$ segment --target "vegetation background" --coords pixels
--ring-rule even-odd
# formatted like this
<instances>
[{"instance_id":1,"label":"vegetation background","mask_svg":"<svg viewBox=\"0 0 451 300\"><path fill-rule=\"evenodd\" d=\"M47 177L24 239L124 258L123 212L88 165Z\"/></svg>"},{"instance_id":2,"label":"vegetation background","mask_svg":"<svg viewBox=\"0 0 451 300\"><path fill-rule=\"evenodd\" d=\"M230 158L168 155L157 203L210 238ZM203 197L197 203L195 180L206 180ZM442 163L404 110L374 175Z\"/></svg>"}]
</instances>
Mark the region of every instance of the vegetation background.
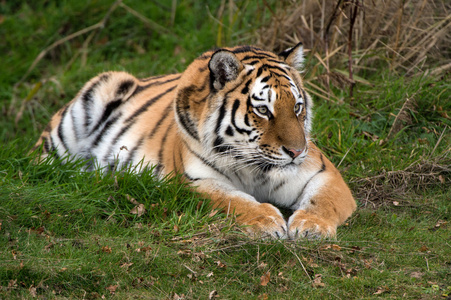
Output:
<instances>
[{"instance_id":1,"label":"vegetation background","mask_svg":"<svg viewBox=\"0 0 451 300\"><path fill-rule=\"evenodd\" d=\"M445 0L353 0L257 1L243 0L202 1L186 0L158 1L102 0L80 1L2 1L0 5L0 126L0 299L55 298L236 299L341 299L370 298L449 299L451 294L450 170L451 116L451 4ZM268 50L280 51L301 41L306 49L305 82L316 103L313 137L350 184L360 208L338 232L337 239L316 241L261 241L248 239L234 221L209 209L207 200L201 199L175 179L157 181L149 175L78 173L79 163L34 165L27 153L54 112L73 97L86 81L100 72L108 70L125 70L139 77L180 72L199 54L214 47L241 44L256 44Z\"/></svg>"}]
</instances>

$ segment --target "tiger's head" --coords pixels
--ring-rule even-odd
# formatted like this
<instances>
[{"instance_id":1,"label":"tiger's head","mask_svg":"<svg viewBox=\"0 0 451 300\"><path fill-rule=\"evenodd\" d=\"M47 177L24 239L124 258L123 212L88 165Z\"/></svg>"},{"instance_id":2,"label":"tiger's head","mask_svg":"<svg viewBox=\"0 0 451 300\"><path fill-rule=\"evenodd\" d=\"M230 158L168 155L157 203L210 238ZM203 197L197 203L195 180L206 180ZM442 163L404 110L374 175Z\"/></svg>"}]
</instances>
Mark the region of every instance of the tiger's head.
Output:
<instances>
[{"instance_id":1,"label":"tiger's head","mask_svg":"<svg viewBox=\"0 0 451 300\"><path fill-rule=\"evenodd\" d=\"M303 46L299 44L277 55L271 52L248 46L222 49L205 53L193 62L183 74L178 89L175 105L177 121L181 130L188 139L202 149L203 153L219 159L226 157L242 164L257 167L264 170L276 167L282 168L301 164L308 152L307 141L311 127L312 115L311 117L312 100L303 87L302 80L298 71L303 61Z\"/></svg>"}]
</instances>

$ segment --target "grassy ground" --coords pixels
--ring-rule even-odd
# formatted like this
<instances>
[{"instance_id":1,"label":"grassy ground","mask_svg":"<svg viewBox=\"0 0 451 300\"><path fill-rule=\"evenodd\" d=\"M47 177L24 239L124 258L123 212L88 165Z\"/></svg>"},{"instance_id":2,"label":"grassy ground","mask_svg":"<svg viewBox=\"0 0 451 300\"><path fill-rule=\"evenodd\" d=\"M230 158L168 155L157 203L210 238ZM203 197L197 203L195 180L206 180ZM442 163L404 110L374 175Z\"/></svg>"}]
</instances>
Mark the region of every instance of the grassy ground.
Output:
<instances>
[{"instance_id":1,"label":"grassy ground","mask_svg":"<svg viewBox=\"0 0 451 300\"><path fill-rule=\"evenodd\" d=\"M247 239L232 220L208 210L208 203L174 179L157 181L148 175L136 176L126 173L105 175L77 173L80 162L33 165L27 153L53 113L64 103L70 100L86 80L104 70L126 70L138 76L179 72L195 57L216 45L229 45L255 42L256 30L265 27L280 4L259 4L249 1L237 1L234 9L217 1L187 1L116 2L99 0L82 3L75 1L0 2L0 50L2 61L0 76L0 137L3 146L0 150L0 299L57 298L231 299L369 299L373 298L446 299L451 295L451 249L450 130L451 94L449 73L432 76L419 72L415 75L393 72L384 64L361 70L357 75L365 79L366 84L356 84L352 99L347 89L330 88L334 97L316 96L314 137L318 144L339 168L350 185L359 203L359 209L338 232L337 239L317 241L256 241ZM322 94L313 74L319 64L313 55L308 55L306 75L311 91Z\"/></svg>"}]
</instances>

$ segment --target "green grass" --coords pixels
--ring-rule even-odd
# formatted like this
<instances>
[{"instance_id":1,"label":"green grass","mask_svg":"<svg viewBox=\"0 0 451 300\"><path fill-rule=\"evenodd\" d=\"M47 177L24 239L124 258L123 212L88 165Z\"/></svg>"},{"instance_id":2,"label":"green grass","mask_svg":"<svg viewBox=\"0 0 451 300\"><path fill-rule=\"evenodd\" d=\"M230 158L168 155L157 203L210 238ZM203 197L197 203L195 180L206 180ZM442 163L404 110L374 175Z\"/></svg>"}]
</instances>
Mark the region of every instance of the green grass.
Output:
<instances>
[{"instance_id":1,"label":"green grass","mask_svg":"<svg viewBox=\"0 0 451 300\"><path fill-rule=\"evenodd\" d=\"M19 1L0 3L0 50L3 70L0 74L0 183L0 299L63 298L98 299L102 298L187 299L206 299L216 291L218 299L369 299L374 298L443 299L451 295L451 233L450 226L451 204L450 175L451 113L449 75L436 79L423 74L413 77L397 77L382 68L376 72L358 75L371 82L373 86L357 85L351 100L346 91L336 91L344 101L337 103L315 98L314 139L341 171L359 201L359 209L338 231L337 239L316 241L258 241L247 238L233 220L211 212L206 201L178 179L157 180L147 173L138 176L127 172L106 174L78 172L82 162L35 164L27 153L53 113L71 98L88 79L105 70L126 70L138 76L180 72L199 54L215 46L251 43L255 29L265 24L271 15L268 8L249 1L236 2L237 8L229 15L228 9L219 17L220 2L216 1L178 1L172 22L172 1L148 2L125 1L126 5L165 28L161 28L139 19L122 6L116 7L103 30L95 32L83 59L83 45L90 32L51 49L22 82L15 87L40 52L62 38L99 22L113 3L99 0L82 3L75 1L44 1L34 4ZM399 132L387 139L395 119L408 97L416 103ZM146 208L143 215L136 214L140 203ZM277 1L267 1L273 10Z\"/></svg>"}]
</instances>

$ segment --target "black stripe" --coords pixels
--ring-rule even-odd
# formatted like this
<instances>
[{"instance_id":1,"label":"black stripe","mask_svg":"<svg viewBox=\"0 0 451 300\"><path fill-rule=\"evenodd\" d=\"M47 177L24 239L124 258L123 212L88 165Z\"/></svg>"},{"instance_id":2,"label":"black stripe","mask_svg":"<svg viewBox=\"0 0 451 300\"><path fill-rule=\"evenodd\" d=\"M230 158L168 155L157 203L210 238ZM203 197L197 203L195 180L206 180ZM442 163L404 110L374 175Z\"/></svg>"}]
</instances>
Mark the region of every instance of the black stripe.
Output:
<instances>
[{"instance_id":1,"label":"black stripe","mask_svg":"<svg viewBox=\"0 0 451 300\"><path fill-rule=\"evenodd\" d=\"M54 154L57 158L59 157L57 153L57 149L55 147L53 139L51 135L49 135L50 143L50 152L54 153Z\"/></svg>"},{"instance_id":2,"label":"black stripe","mask_svg":"<svg viewBox=\"0 0 451 300\"><path fill-rule=\"evenodd\" d=\"M156 81L149 83L145 85L138 85L135 90L132 96L136 96L137 95L143 91L153 86L157 86L172 82L177 80L180 79L181 75L179 75L173 78L162 81ZM168 76L167 74L166 76Z\"/></svg>"},{"instance_id":3,"label":"black stripe","mask_svg":"<svg viewBox=\"0 0 451 300\"><path fill-rule=\"evenodd\" d=\"M186 131L190 136L196 140L199 140L199 136L197 130L197 124L189 117L189 113L186 113L177 107L177 113L179 121L181 125Z\"/></svg>"},{"instance_id":4,"label":"black stripe","mask_svg":"<svg viewBox=\"0 0 451 300\"><path fill-rule=\"evenodd\" d=\"M272 188L273 193L274 192L281 188L282 187L288 182L284 180L282 181L276 186Z\"/></svg>"},{"instance_id":5,"label":"black stripe","mask_svg":"<svg viewBox=\"0 0 451 300\"><path fill-rule=\"evenodd\" d=\"M167 140L168 135L174 124L173 121L168 127L165 133L164 134L160 144L160 149L158 153L158 159L159 163L157 164L162 164L160 165L164 166L163 157L164 151L168 152L172 151L174 150L172 149L171 149L168 151L165 148L165 147Z\"/></svg>"},{"instance_id":6,"label":"black stripe","mask_svg":"<svg viewBox=\"0 0 451 300\"><path fill-rule=\"evenodd\" d=\"M130 89L134 86L134 81L132 80L124 80L119 86L116 92L116 96L120 97L128 93Z\"/></svg>"},{"instance_id":7,"label":"black stripe","mask_svg":"<svg viewBox=\"0 0 451 300\"><path fill-rule=\"evenodd\" d=\"M252 53L257 56L260 56L264 58L270 58L275 59L276 57L273 53L264 51L264 50L251 46L243 46L234 49L231 51L235 54L248 52ZM247 59L247 57L249 56L247 56L242 60Z\"/></svg>"},{"instance_id":8,"label":"black stripe","mask_svg":"<svg viewBox=\"0 0 451 300\"><path fill-rule=\"evenodd\" d=\"M191 149L188 144L184 141L183 141L187 150L191 153L203 163L215 171L219 174L223 176L232 182L232 180L227 175L222 173L214 164L214 163L208 161L203 157L198 154Z\"/></svg>"},{"instance_id":9,"label":"black stripe","mask_svg":"<svg viewBox=\"0 0 451 300\"><path fill-rule=\"evenodd\" d=\"M165 75L161 75L153 76L145 78L139 79L139 81L144 82L146 82L152 80L156 80L164 77L171 76L170 74L163 74Z\"/></svg>"},{"instance_id":10,"label":"black stripe","mask_svg":"<svg viewBox=\"0 0 451 300\"><path fill-rule=\"evenodd\" d=\"M308 104L306 92L302 89L299 90L302 92L303 97L304 107L307 114L307 106Z\"/></svg>"},{"instance_id":11,"label":"black stripe","mask_svg":"<svg viewBox=\"0 0 451 300\"><path fill-rule=\"evenodd\" d=\"M271 75L269 75L267 76L263 78L262 78L260 82L264 83L268 81L271 77Z\"/></svg>"},{"instance_id":12,"label":"black stripe","mask_svg":"<svg viewBox=\"0 0 451 300\"><path fill-rule=\"evenodd\" d=\"M98 133L91 146L91 151L94 147L95 149L103 139L113 124L118 121L118 120L122 114L120 112L119 114L112 118L107 121L100 132ZM116 139L112 141L117 141Z\"/></svg>"},{"instance_id":13,"label":"black stripe","mask_svg":"<svg viewBox=\"0 0 451 300\"><path fill-rule=\"evenodd\" d=\"M115 109L116 110L122 103L122 99L119 99L108 103L105 108L101 118L100 119L97 123L92 129L90 133L90 135L97 131L100 126L104 123L105 123Z\"/></svg>"},{"instance_id":14,"label":"black stripe","mask_svg":"<svg viewBox=\"0 0 451 300\"><path fill-rule=\"evenodd\" d=\"M233 105L232 109L232 113L231 120L232 124L237 131L241 134L246 133L248 136L252 131L253 130L248 130L240 128L237 126L235 120L236 112L238 109L240 104L240 100L236 99Z\"/></svg>"},{"instance_id":15,"label":"black stripe","mask_svg":"<svg viewBox=\"0 0 451 300\"><path fill-rule=\"evenodd\" d=\"M225 116L226 107L225 109L225 107L227 102L227 98L224 98L223 102L219 110L219 114L217 119L217 123L215 128L215 132L218 136L220 132L220 127L223 120Z\"/></svg>"},{"instance_id":16,"label":"black stripe","mask_svg":"<svg viewBox=\"0 0 451 300\"><path fill-rule=\"evenodd\" d=\"M245 126L246 124L249 128L251 126L249 122L249 117L247 113L246 112L244 119Z\"/></svg>"},{"instance_id":17,"label":"black stripe","mask_svg":"<svg viewBox=\"0 0 451 300\"><path fill-rule=\"evenodd\" d=\"M271 59L266 60L269 62L271 62L281 65L288 67L289 67L288 65L279 60Z\"/></svg>"},{"instance_id":18,"label":"black stripe","mask_svg":"<svg viewBox=\"0 0 451 300\"><path fill-rule=\"evenodd\" d=\"M44 137L43 139L42 137L44 149L46 153L49 153L50 150L49 141L48 139Z\"/></svg>"},{"instance_id":19,"label":"black stripe","mask_svg":"<svg viewBox=\"0 0 451 300\"><path fill-rule=\"evenodd\" d=\"M176 86L175 86L171 88L162 93L147 101L146 103L133 113L133 115L129 117L125 120L121 130L112 140L112 143L109 148L105 155L104 160L107 160L109 155L112 151L120 137L124 135L135 123L138 116L144 112L153 104L163 96L167 93L173 90ZM114 118L114 121L117 121L117 118Z\"/></svg>"},{"instance_id":20,"label":"black stripe","mask_svg":"<svg viewBox=\"0 0 451 300\"><path fill-rule=\"evenodd\" d=\"M254 80L253 79L249 79L251 80L248 80L245 84L244 88L241 91L242 94L248 94L249 92L249 87L250 83Z\"/></svg>"},{"instance_id":21,"label":"black stripe","mask_svg":"<svg viewBox=\"0 0 451 300\"><path fill-rule=\"evenodd\" d=\"M266 64L262 66L265 66L270 69L275 69L280 71L284 74L288 76L288 72L284 69L280 67L272 65L271 65ZM278 75L281 76L283 75Z\"/></svg>"},{"instance_id":22,"label":"black stripe","mask_svg":"<svg viewBox=\"0 0 451 300\"><path fill-rule=\"evenodd\" d=\"M184 177L193 182L200 180L203 180L200 178L196 178L192 177L189 175L187 174L189 173L184 172L183 175Z\"/></svg>"},{"instance_id":23,"label":"black stripe","mask_svg":"<svg viewBox=\"0 0 451 300\"><path fill-rule=\"evenodd\" d=\"M60 122L58 126L57 133L58 137L63 145L63 147L66 149L64 150L69 150L69 149L66 143L63 131L63 124L65 120L65 116L67 112L68 108L68 106L66 106L62 112L62 114Z\"/></svg>"},{"instance_id":24,"label":"black stripe","mask_svg":"<svg viewBox=\"0 0 451 300\"><path fill-rule=\"evenodd\" d=\"M257 101L264 101L265 99L257 97L254 93L251 97L253 97L251 98Z\"/></svg>"},{"instance_id":25,"label":"black stripe","mask_svg":"<svg viewBox=\"0 0 451 300\"><path fill-rule=\"evenodd\" d=\"M160 176L162 174L160 174L163 167L161 164L156 164L153 170L153 174L156 176Z\"/></svg>"},{"instance_id":26,"label":"black stripe","mask_svg":"<svg viewBox=\"0 0 451 300\"><path fill-rule=\"evenodd\" d=\"M90 114L91 110L89 106L93 100L93 92L94 94L96 88L103 82L101 81L107 80L110 76L110 74L104 74L100 75L97 81L91 85L91 86L81 97L82 102L84 110L85 119L84 125L86 129L90 124L90 120L91 120Z\"/></svg>"},{"instance_id":27,"label":"black stripe","mask_svg":"<svg viewBox=\"0 0 451 300\"><path fill-rule=\"evenodd\" d=\"M71 109L70 113L73 126L72 127L76 141L78 141L80 136L76 120L76 117L74 111L76 110L72 109Z\"/></svg>"},{"instance_id":28,"label":"black stripe","mask_svg":"<svg viewBox=\"0 0 451 300\"><path fill-rule=\"evenodd\" d=\"M146 138L151 139L158 130L163 122L168 116L172 109L173 104L174 103L170 102L163 112L161 117L156 123L153 128L151 132L148 136L148 137ZM169 125L172 126L172 125L173 124Z\"/></svg>"},{"instance_id":29,"label":"black stripe","mask_svg":"<svg viewBox=\"0 0 451 300\"><path fill-rule=\"evenodd\" d=\"M229 125L226 130L225 133L225 134L229 136L233 136L234 134L234 132L231 126Z\"/></svg>"},{"instance_id":30,"label":"black stripe","mask_svg":"<svg viewBox=\"0 0 451 300\"><path fill-rule=\"evenodd\" d=\"M213 148L216 152L221 153L229 152L231 148L230 146L223 145L224 141L222 137L218 136L217 136L213 143Z\"/></svg>"},{"instance_id":31,"label":"black stripe","mask_svg":"<svg viewBox=\"0 0 451 300\"><path fill-rule=\"evenodd\" d=\"M322 163L321 169L316 172L306 183L299 194L296 198L295 200L301 199L305 190L307 186L311 181L314 177L321 173L325 171L326 168L324 162L323 156L324 155L320 154L322 156L320 156Z\"/></svg>"},{"instance_id":32,"label":"black stripe","mask_svg":"<svg viewBox=\"0 0 451 300\"><path fill-rule=\"evenodd\" d=\"M137 117L149 109L149 107L159 100L162 97L176 88L176 86L172 86L172 87L168 89L154 97L150 99L145 103L131 115L131 116L126 119L124 123L130 123L134 121Z\"/></svg>"}]
</instances>

